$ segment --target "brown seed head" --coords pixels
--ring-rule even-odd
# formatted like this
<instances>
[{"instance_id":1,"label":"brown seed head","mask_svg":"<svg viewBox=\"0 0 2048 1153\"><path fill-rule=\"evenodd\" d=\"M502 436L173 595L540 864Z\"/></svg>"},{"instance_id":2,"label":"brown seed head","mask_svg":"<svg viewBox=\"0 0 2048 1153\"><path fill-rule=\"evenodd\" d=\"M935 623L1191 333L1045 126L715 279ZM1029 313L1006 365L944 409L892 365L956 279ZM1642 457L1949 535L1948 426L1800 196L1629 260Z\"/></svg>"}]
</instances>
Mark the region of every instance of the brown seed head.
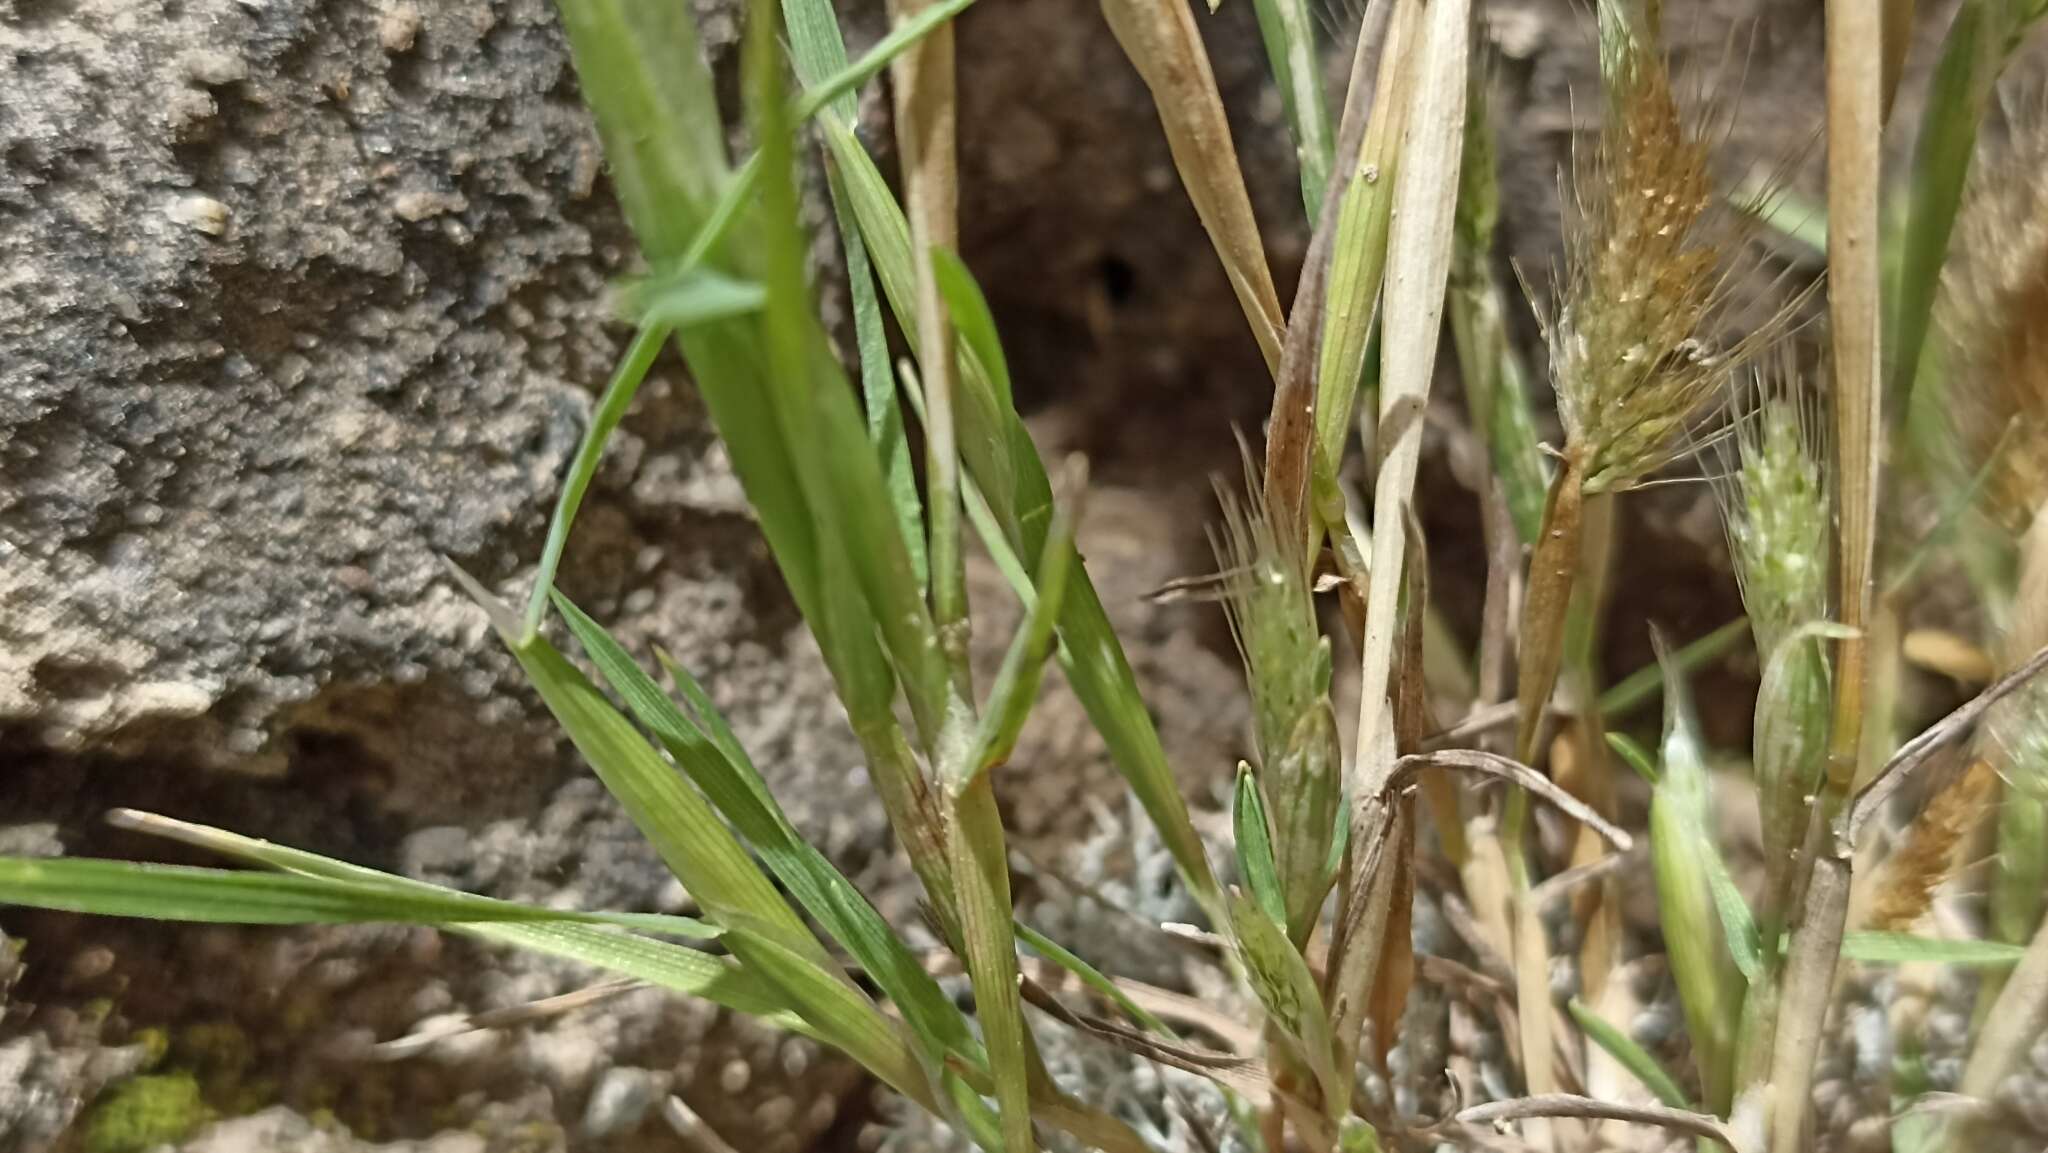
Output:
<instances>
[{"instance_id":1,"label":"brown seed head","mask_svg":"<svg viewBox=\"0 0 2048 1153\"><path fill-rule=\"evenodd\" d=\"M1911 929L1930 908L1934 892L1952 875L1964 839L1976 826L1993 796L1998 777L1987 761L1978 758L1963 773L1937 791L1908 830L1903 844L1886 860L1867 916L1868 927L1877 931L1903 932Z\"/></svg>"},{"instance_id":2,"label":"brown seed head","mask_svg":"<svg viewBox=\"0 0 2048 1153\"><path fill-rule=\"evenodd\" d=\"M1624 488L1681 453L1685 433L1716 407L1729 371L1769 334L1762 331L1725 349L1717 341L1719 321L1747 239L1746 223L1721 201L1711 170L1712 157L1701 117L1687 115L1678 105L1668 61L1641 37L1628 37L1611 58L1598 155L1575 176L1566 249L1565 303L1545 330L1568 444L1585 459L1588 491Z\"/></svg>"},{"instance_id":3,"label":"brown seed head","mask_svg":"<svg viewBox=\"0 0 2048 1153\"><path fill-rule=\"evenodd\" d=\"M1948 348L1949 404L1945 405L1955 439L1957 468L1970 476L1988 466L1987 501L1994 516L2013 533L2024 532L2048 498L2048 193L2041 185L2048 177L2048 84L2017 103L2009 139L1979 158L1945 269L1937 316Z\"/></svg>"}]
</instances>

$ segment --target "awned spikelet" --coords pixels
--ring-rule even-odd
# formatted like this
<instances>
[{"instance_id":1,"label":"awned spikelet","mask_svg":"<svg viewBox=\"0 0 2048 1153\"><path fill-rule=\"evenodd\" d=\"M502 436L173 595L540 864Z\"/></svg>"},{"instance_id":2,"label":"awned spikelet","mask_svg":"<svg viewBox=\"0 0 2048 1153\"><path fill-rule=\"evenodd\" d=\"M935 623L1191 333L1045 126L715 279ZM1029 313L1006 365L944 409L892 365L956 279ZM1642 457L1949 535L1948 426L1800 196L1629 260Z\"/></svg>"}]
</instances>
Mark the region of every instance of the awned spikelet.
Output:
<instances>
[{"instance_id":1,"label":"awned spikelet","mask_svg":"<svg viewBox=\"0 0 2048 1153\"><path fill-rule=\"evenodd\" d=\"M1827 618L1829 581L1830 499L1823 462L1827 459L1823 423L1812 409L1813 400L1803 392L1790 355L1773 358L1756 372L1755 403L1734 422L1735 453L1728 479L1716 485L1724 515L1731 558L1760 654L1771 655L1797 628Z\"/></svg>"},{"instance_id":2,"label":"awned spikelet","mask_svg":"<svg viewBox=\"0 0 2048 1153\"><path fill-rule=\"evenodd\" d=\"M1247 454L1245 497L1217 485L1224 520L1213 541L1221 572L1226 612L1245 667L1253 702L1257 784L1271 822L1277 869L1285 895L1288 927L1297 937L1311 927L1327 883L1327 861L1339 814L1341 758L1334 715L1330 703L1331 653L1319 628L1308 575L1302 568L1299 549L1282 548L1259 490L1256 467Z\"/></svg>"},{"instance_id":3,"label":"awned spikelet","mask_svg":"<svg viewBox=\"0 0 2048 1153\"><path fill-rule=\"evenodd\" d=\"M1796 850L1805 833L1810 801L1824 766L1830 699L1825 641L1816 630L1827 619L1831 525L1822 426L1799 382L1790 350L1756 371L1755 402L1734 421L1733 453L1722 453L1725 479L1716 483L1733 565L1764 669L1755 710L1753 756L1769 886L1764 911L1767 922L1781 909Z\"/></svg>"},{"instance_id":4,"label":"awned spikelet","mask_svg":"<svg viewBox=\"0 0 2048 1153\"><path fill-rule=\"evenodd\" d=\"M1776 318L1726 348L1719 339L1736 278L1744 269L1749 226L1722 199L1714 183L1707 127L1714 117L1689 115L1679 107L1668 63L1653 44L1623 33L1611 44L1600 140L1596 155L1573 175L1562 306L1545 328L1569 454L1580 458L1587 493L1626 488L1676 456L1686 433L1715 408L1730 371L1784 328Z\"/></svg>"}]
</instances>

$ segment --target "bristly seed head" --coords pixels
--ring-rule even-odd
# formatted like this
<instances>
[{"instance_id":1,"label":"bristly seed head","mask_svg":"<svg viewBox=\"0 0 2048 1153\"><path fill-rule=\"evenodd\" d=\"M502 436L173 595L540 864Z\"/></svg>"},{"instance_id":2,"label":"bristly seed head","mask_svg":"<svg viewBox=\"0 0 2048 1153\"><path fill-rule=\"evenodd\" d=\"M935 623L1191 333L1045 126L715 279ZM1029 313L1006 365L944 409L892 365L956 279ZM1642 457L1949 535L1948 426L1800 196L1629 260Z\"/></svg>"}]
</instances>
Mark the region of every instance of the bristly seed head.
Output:
<instances>
[{"instance_id":1,"label":"bristly seed head","mask_svg":"<svg viewBox=\"0 0 2048 1153\"><path fill-rule=\"evenodd\" d=\"M1830 499L1824 466L1827 456L1821 437L1822 422L1811 413L1787 356L1774 367L1757 373L1757 394L1753 406L1735 421L1733 473L1717 487L1725 521L1731 557L1760 653L1767 658L1799 627L1826 619L1828 606L1830 542Z\"/></svg>"},{"instance_id":2,"label":"bristly seed head","mask_svg":"<svg viewBox=\"0 0 2048 1153\"><path fill-rule=\"evenodd\" d=\"M1227 615L1246 670L1254 705L1256 751L1262 766L1277 766L1300 718L1327 690L1327 673L1318 685L1317 666L1321 638L1310 585L1298 548L1282 548L1247 460L1247 495L1242 497L1218 484L1218 495L1224 517L1220 532L1212 535L1220 570Z\"/></svg>"},{"instance_id":3,"label":"bristly seed head","mask_svg":"<svg viewBox=\"0 0 2048 1153\"><path fill-rule=\"evenodd\" d=\"M1575 176L1567 240L1564 304L1545 328L1568 450L1583 459L1588 493L1625 488L1683 452L1684 433L1712 412L1730 370L1783 327L1774 321L1729 349L1718 346L1716 330L1746 236L1744 222L1722 204L1713 183L1709 143L1677 105L1668 64L1656 47L1633 35L1619 37L1607 66L1602 132L1596 159Z\"/></svg>"},{"instance_id":4,"label":"bristly seed head","mask_svg":"<svg viewBox=\"0 0 2048 1153\"><path fill-rule=\"evenodd\" d=\"M2024 532L2048 499L2048 322L2048 196L2040 187L2048 175L2048 85L2018 103L2009 142L1979 159L1943 275L1937 315L1947 347L1948 404L1944 406L1955 440L1957 470L1968 477L1989 466L1987 501L1994 516L2012 532Z\"/></svg>"}]
</instances>

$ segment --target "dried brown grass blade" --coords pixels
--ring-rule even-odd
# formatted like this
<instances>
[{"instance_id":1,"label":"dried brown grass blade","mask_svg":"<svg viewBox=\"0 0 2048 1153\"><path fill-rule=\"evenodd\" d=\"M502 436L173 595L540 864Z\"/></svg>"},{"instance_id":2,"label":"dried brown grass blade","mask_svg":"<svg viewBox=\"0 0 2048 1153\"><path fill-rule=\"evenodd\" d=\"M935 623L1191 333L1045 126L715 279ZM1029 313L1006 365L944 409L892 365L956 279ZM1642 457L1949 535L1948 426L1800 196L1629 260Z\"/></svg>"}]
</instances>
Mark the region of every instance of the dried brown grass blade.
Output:
<instances>
[{"instance_id":1,"label":"dried brown grass blade","mask_svg":"<svg viewBox=\"0 0 2048 1153\"><path fill-rule=\"evenodd\" d=\"M1026 980L1020 983L1024 1000L1065 1025L1101 1039L1135 1055L1212 1080L1219 1085L1252 1100L1263 1099L1271 1086L1265 1065L1257 1059L1170 1042L1124 1024L1075 1012L1034 981Z\"/></svg>"},{"instance_id":2,"label":"dried brown grass blade","mask_svg":"<svg viewBox=\"0 0 2048 1153\"><path fill-rule=\"evenodd\" d=\"M1277 374L1285 323L1210 62L1188 5L1180 0L1101 0L1101 8L1116 38L1150 90L1183 184L1212 242L1269 367Z\"/></svg>"},{"instance_id":3,"label":"dried brown grass blade","mask_svg":"<svg viewBox=\"0 0 2048 1153\"><path fill-rule=\"evenodd\" d=\"M1453 1119L1459 1124L1500 1126L1513 1121L1540 1118L1570 1118L1617 1121L1656 1126L1721 1143L1736 1153L1749 1153L1749 1147L1727 1126L1711 1115L1649 1104L1623 1104L1567 1094L1547 1094L1486 1103L1462 1109Z\"/></svg>"}]
</instances>

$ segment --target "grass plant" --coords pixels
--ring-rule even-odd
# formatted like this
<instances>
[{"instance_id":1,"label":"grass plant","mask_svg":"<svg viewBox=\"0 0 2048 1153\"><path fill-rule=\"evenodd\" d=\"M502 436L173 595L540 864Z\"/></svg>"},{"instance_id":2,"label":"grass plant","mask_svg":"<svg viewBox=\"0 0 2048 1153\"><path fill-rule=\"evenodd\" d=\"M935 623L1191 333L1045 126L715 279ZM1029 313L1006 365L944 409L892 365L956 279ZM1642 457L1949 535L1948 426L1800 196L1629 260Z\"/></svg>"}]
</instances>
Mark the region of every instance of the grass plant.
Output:
<instances>
[{"instance_id":1,"label":"grass plant","mask_svg":"<svg viewBox=\"0 0 2048 1153\"><path fill-rule=\"evenodd\" d=\"M567 737L689 893L701 916L552 909L457 892L205 826L122 810L114 823L222 856L234 869L86 859L0 859L0 902L79 912L251 925L402 921L568 959L747 1013L828 1044L981 1148L1021 1153L1056 1143L1147 1153L1155 1135L1052 1077L1045 1023L1207 1080L1229 1100L1244 1146L1270 1153L1493 1145L1504 1125L1534 1148L1590 1149L1614 1121L1752 1152L1815 1149L1812 1073L1848 965L1960 965L1986 972L1986 1011L1958 1089L1989 1099L2047 1021L2048 709L2030 680L2048 660L2048 456L2048 255L2034 170L1970 163L1999 70L2043 10L2038 0L1964 0L1944 48L1905 188L1904 229L1881 231L1881 131L1903 68L1907 4L1827 3L1826 347L1794 343L1791 300L1754 278L1753 220L1718 185L1719 106L1693 107L1666 51L1662 0L1600 0L1599 130L1567 183L1562 270L1539 324L1563 440L1545 447L1494 246L1503 184L1474 0L1384 0L1365 11L1341 101L1324 87L1316 25L1304 0L1255 0L1296 156L1310 241L1290 312L1283 311L1196 16L1179 0L1102 0L1104 18L1150 92L1184 189L1213 245L1274 384L1264 447L1220 493L1215 580L1249 685L1252 749L1232 788L1228 847L1205 842L1074 538L1085 504L1085 462L1045 463L1019 415L997 318L961 253L954 21L972 0L899 0L888 37L855 61L826 0L748 0L737 107L721 109L689 6L557 0L587 101L647 269L620 291L637 327L567 474L521 610L450 565ZM609 440L661 348L685 358L794 603L815 639L944 955L928 957L797 829L683 657L632 652L553 586L578 510ZM1166 849L1254 1019L1176 1033L1159 998L1018 922L998 787L1055 660ZM1951 501L1990 625L1992 685L1897 748L1881 670L1895 663L1880 567L1899 591L1939 570L1904 518L1879 515L1879 462L1900 418L1933 404L1964 468L1926 470ZM1597 659L1618 515L1633 490L1696 462L1713 471L1746 615L1608 684ZM1489 571L1472 677L1432 685L1424 654L1456 649L1431 601L1418 481L1446 319L1481 469ZM1441 1117L1368 1089L1393 1070L1417 982L1456 966L1489 993L1519 1080L1501 1100L1452 1101ZM1689 678L1749 637L1762 670L1749 759L1763 858L1745 892ZM1664 955L1687 1026L1683 1052L1658 1052L1600 1013L1611 975L1641 959L1614 894L1643 839ZM823 171L852 305L853 365L842 366L812 301L796 174L813 160ZM1023 608L995 678L978 686L969 662L971 534ZM1985 813L1998 813L1986 925L1974 939L1927 932L1930 911L1964 881L1956 863ZM1440 852L1477 966L1414 952L1416 884ZM887 75L901 200L856 131L859 88ZM1643 1085L1641 1100L1580 1094L1591 1049ZM1352 661L1360 694L1348 760L1333 686ZM1646 778L1646 827L1627 829L1618 763ZM1664 719L1652 752L1622 728L1660 695ZM2042 106L2018 103L2008 136L2048 141ZM1550 910L1570 906L1581 947L1554 957ZM1354 498L1345 465L1360 413L1368 494ZM1991 1123L1980 1110L1943 1138L1970 1149ZM1055 994L1019 943L1087 993ZM1913 788L1934 799L1902 822L1894 802ZM971 1011L932 974L965 972ZM734 119L754 151L728 153Z\"/></svg>"}]
</instances>

